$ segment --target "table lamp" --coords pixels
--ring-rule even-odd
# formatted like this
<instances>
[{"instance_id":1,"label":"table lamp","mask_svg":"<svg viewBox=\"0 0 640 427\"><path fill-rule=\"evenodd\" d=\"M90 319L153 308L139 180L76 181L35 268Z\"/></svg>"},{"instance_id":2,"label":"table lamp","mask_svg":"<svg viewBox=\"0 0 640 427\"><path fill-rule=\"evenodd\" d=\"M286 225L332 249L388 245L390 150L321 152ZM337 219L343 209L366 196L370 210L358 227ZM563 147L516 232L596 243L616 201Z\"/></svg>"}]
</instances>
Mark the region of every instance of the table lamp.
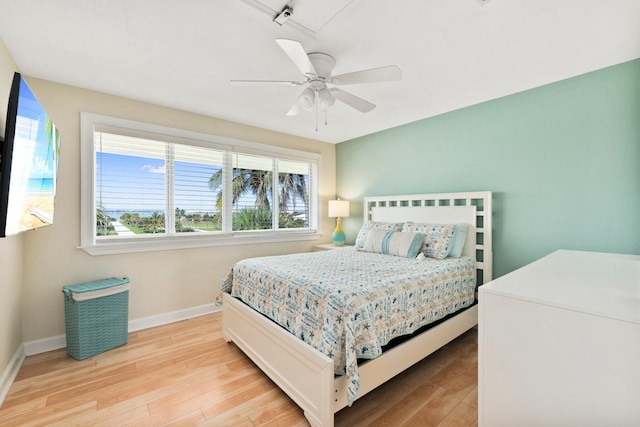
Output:
<instances>
[{"instance_id":1,"label":"table lamp","mask_svg":"<svg viewBox=\"0 0 640 427\"><path fill-rule=\"evenodd\" d=\"M345 234L342 228L341 223L341 217L349 217L349 203L348 201L337 199L339 200L330 200L328 203L328 217L336 217L336 227L332 235L332 241L335 246L343 246L345 242Z\"/></svg>"}]
</instances>

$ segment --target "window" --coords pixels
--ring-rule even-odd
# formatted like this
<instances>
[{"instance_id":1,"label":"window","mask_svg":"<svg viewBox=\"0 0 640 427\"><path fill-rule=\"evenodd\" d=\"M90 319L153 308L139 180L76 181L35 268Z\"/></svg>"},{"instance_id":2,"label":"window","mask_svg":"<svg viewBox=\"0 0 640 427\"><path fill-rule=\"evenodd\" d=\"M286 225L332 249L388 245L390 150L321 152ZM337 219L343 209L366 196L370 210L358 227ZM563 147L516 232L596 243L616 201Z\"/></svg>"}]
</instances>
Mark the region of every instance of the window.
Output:
<instances>
[{"instance_id":1,"label":"window","mask_svg":"<svg viewBox=\"0 0 640 427\"><path fill-rule=\"evenodd\" d=\"M319 155L134 122L82 113L82 248L93 255L102 254L190 247L293 240L309 240L317 238L317 174Z\"/></svg>"}]
</instances>

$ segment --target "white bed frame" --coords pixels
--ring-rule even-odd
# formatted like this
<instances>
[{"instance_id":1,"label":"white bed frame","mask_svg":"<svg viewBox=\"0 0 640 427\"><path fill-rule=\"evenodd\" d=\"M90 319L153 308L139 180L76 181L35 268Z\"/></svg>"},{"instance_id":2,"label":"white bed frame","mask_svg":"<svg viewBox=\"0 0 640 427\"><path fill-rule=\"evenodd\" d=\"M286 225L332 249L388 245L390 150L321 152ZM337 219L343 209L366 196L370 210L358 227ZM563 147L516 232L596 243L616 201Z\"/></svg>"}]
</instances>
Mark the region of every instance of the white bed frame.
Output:
<instances>
[{"instance_id":1,"label":"white bed frame","mask_svg":"<svg viewBox=\"0 0 640 427\"><path fill-rule=\"evenodd\" d=\"M334 413L347 406L347 384L344 376L335 376L332 360L240 301L224 293L223 298L223 337L229 342L233 342L299 406L312 426L330 427L334 425ZM470 226L463 254L477 257L478 284L486 283L492 279L492 249L491 192L468 192L462 193L425 194L364 198L364 221L404 221L442 223L466 223ZM478 317L477 304L457 315L387 351L377 358L359 364L360 385L359 398L424 358L476 325Z\"/></svg>"}]
</instances>

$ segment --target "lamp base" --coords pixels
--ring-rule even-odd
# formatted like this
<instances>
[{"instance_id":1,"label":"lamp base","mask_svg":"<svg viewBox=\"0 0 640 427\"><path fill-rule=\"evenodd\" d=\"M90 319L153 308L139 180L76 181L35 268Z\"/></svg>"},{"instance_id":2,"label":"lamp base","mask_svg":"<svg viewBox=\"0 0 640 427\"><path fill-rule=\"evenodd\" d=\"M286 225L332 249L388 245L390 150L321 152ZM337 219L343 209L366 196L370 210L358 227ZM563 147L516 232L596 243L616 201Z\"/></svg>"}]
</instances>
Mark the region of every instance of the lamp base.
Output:
<instances>
[{"instance_id":1,"label":"lamp base","mask_svg":"<svg viewBox=\"0 0 640 427\"><path fill-rule=\"evenodd\" d=\"M345 243L345 234L341 226L341 219L339 216L336 221L336 227L332 235L332 241L335 246L343 246Z\"/></svg>"},{"instance_id":2,"label":"lamp base","mask_svg":"<svg viewBox=\"0 0 640 427\"><path fill-rule=\"evenodd\" d=\"M332 241L335 246L343 246L345 243L345 237L344 233L338 234L337 234L334 232L332 236Z\"/></svg>"}]
</instances>

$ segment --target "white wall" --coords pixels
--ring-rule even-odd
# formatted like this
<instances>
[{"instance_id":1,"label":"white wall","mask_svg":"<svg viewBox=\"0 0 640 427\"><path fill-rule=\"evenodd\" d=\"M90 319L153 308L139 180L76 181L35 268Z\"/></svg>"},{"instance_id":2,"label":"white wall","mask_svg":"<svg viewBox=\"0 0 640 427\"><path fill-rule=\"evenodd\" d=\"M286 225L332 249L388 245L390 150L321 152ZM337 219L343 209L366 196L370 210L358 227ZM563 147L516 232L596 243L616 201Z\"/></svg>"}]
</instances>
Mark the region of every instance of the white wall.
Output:
<instances>
[{"instance_id":1,"label":"white wall","mask_svg":"<svg viewBox=\"0 0 640 427\"><path fill-rule=\"evenodd\" d=\"M247 257L293 252L310 251L314 241L289 243L232 246L100 256L92 257L77 247L80 243L80 111L88 112L284 147L313 151L322 154L320 192L323 207L335 194L335 145L304 139L198 115L36 79L25 76L28 83L61 132L61 150L54 225L24 234L24 285L23 338L25 342L56 336L64 333L64 306L61 290L62 286L113 276L129 276L131 280L129 319L137 319L212 303L216 297L220 279L226 276L234 262ZM323 218L320 224L325 231L321 242L329 241L333 223L329 218Z\"/></svg>"},{"instance_id":2,"label":"white wall","mask_svg":"<svg viewBox=\"0 0 640 427\"><path fill-rule=\"evenodd\" d=\"M7 368L11 360L22 344L22 325L21 310L23 287L23 236L14 236L0 239L0 381ZM0 40L0 134L4 137L5 122L7 110L7 102L14 72L18 70L16 65L4 44ZM0 382L0 394L4 385Z\"/></svg>"}]
</instances>

